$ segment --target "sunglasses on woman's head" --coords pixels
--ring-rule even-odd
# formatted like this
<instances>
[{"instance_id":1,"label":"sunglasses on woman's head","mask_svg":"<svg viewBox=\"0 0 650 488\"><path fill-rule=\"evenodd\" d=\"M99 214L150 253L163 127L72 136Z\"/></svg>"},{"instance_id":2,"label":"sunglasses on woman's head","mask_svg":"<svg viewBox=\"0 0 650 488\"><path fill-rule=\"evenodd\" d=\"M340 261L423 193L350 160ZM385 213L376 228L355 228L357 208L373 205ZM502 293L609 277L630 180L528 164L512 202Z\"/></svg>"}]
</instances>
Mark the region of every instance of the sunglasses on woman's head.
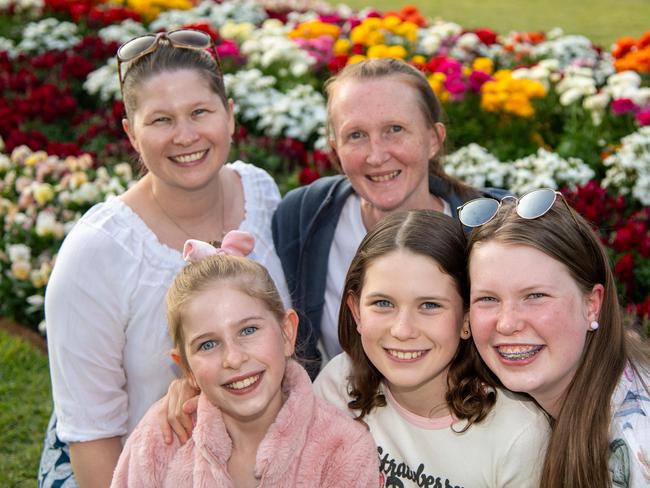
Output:
<instances>
[{"instance_id":1,"label":"sunglasses on woman's head","mask_svg":"<svg viewBox=\"0 0 650 488\"><path fill-rule=\"evenodd\" d=\"M513 196L506 196L500 200L485 197L474 199L458 207L457 209L460 222L466 226L471 228L478 227L487 223L493 219L504 201L511 200L516 204L516 212L522 219L535 219L544 215L551 209L557 198L559 196L569 211L576 224L579 225L572 210L561 193L549 188L543 188L530 191L526 193L519 199Z\"/></svg>"},{"instance_id":2,"label":"sunglasses on woman's head","mask_svg":"<svg viewBox=\"0 0 650 488\"><path fill-rule=\"evenodd\" d=\"M147 34L133 38L120 46L117 52L118 70L121 91L122 90L126 73L122 74L121 65L127 62L133 62L148 54L152 53L159 47L162 40L168 41L169 45L175 48L203 50L209 49L215 60L220 71L221 65L218 55L213 50L214 45L210 35L202 31L190 29L181 29L169 32L162 32L154 34Z\"/></svg>"}]
</instances>

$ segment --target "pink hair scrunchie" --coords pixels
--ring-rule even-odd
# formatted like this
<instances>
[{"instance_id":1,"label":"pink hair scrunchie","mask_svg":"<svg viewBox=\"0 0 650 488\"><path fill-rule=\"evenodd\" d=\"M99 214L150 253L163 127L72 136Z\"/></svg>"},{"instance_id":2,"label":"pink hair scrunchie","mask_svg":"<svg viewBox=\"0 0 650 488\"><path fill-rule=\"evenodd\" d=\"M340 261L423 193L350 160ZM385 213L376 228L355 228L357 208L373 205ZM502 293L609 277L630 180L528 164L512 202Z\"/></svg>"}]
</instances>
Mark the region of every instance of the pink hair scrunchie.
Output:
<instances>
[{"instance_id":1,"label":"pink hair scrunchie","mask_svg":"<svg viewBox=\"0 0 650 488\"><path fill-rule=\"evenodd\" d=\"M224 237L220 248L216 248L212 245L203 241L192 239L187 240L184 244L183 253L183 259L187 262L196 262L212 255L231 255L244 257L251 253L254 247L254 239L253 235L244 231L234 230L227 233Z\"/></svg>"}]
</instances>

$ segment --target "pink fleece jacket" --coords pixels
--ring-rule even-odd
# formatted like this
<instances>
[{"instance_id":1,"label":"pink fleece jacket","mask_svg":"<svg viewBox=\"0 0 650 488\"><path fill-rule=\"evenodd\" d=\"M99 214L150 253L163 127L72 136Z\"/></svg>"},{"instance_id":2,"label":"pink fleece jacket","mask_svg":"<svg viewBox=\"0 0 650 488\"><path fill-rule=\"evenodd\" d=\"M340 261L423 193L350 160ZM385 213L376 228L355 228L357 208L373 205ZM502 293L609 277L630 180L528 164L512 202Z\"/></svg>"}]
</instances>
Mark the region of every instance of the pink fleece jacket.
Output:
<instances>
[{"instance_id":1,"label":"pink fleece jacket","mask_svg":"<svg viewBox=\"0 0 650 488\"><path fill-rule=\"evenodd\" d=\"M303 368L294 361L289 361L282 386L287 399L258 449L254 472L261 488L272 487L333 487L377 488L379 484L378 453L372 437L366 428L324 401L315 397L309 377ZM156 412L157 404L150 409L127 440L114 474L112 487L168 487L235 488L226 466L232 450L232 442L226 430L220 410L201 395L198 405L196 425L190 440L182 447L176 438L172 445L165 444L157 420Z\"/></svg>"}]
</instances>

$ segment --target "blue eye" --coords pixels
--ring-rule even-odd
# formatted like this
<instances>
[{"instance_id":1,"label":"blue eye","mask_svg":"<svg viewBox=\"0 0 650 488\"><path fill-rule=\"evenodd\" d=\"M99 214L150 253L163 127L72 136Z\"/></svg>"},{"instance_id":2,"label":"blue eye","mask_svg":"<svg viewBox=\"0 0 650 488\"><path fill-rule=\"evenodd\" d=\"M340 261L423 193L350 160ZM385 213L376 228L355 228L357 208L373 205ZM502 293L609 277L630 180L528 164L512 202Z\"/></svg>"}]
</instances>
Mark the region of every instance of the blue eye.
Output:
<instances>
[{"instance_id":1,"label":"blue eye","mask_svg":"<svg viewBox=\"0 0 650 488\"><path fill-rule=\"evenodd\" d=\"M390 131L394 133L401 132L403 129L403 127L398 125L393 125L390 127Z\"/></svg>"},{"instance_id":2,"label":"blue eye","mask_svg":"<svg viewBox=\"0 0 650 488\"><path fill-rule=\"evenodd\" d=\"M434 302L426 302L422 303L421 307L426 310L434 310L440 308L440 305Z\"/></svg>"},{"instance_id":3,"label":"blue eye","mask_svg":"<svg viewBox=\"0 0 650 488\"><path fill-rule=\"evenodd\" d=\"M389 300L383 299L379 300L377 300L372 303L373 305L378 307L381 308L385 308L392 307L392 303Z\"/></svg>"},{"instance_id":4,"label":"blue eye","mask_svg":"<svg viewBox=\"0 0 650 488\"><path fill-rule=\"evenodd\" d=\"M216 342L213 340L207 340L209 341L202 342L199 346L199 350L202 351L207 351L212 349L216 346Z\"/></svg>"},{"instance_id":5,"label":"blue eye","mask_svg":"<svg viewBox=\"0 0 650 488\"><path fill-rule=\"evenodd\" d=\"M361 138L361 132L359 131L355 131L351 133L350 133L348 137L349 139L356 140Z\"/></svg>"},{"instance_id":6,"label":"blue eye","mask_svg":"<svg viewBox=\"0 0 650 488\"><path fill-rule=\"evenodd\" d=\"M254 326L248 326L241 330L241 335L246 336L254 334L258 329L258 327Z\"/></svg>"}]
</instances>

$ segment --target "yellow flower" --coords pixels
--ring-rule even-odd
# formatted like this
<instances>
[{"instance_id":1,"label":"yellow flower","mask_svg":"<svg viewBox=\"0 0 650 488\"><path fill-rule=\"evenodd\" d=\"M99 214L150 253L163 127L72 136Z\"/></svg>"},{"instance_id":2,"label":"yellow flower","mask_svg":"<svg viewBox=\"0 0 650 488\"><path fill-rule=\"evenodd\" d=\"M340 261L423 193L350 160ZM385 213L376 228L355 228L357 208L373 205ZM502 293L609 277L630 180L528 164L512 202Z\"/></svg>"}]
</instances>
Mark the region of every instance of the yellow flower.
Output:
<instances>
[{"instance_id":1,"label":"yellow flower","mask_svg":"<svg viewBox=\"0 0 650 488\"><path fill-rule=\"evenodd\" d=\"M442 100L446 93L447 98L448 94L444 88L443 84L446 78L445 73L436 72L432 74L428 77L429 83L438 98Z\"/></svg>"},{"instance_id":2,"label":"yellow flower","mask_svg":"<svg viewBox=\"0 0 650 488\"><path fill-rule=\"evenodd\" d=\"M16 261L12 263L11 270L14 277L19 280L23 281L29 279L31 270L31 264L27 261L19 260L21 261Z\"/></svg>"},{"instance_id":3,"label":"yellow flower","mask_svg":"<svg viewBox=\"0 0 650 488\"><path fill-rule=\"evenodd\" d=\"M33 195L38 204L42 206L51 201L54 197L54 191L51 185L47 184L39 184L33 191Z\"/></svg>"},{"instance_id":4,"label":"yellow flower","mask_svg":"<svg viewBox=\"0 0 650 488\"><path fill-rule=\"evenodd\" d=\"M370 29L380 29L382 26L382 19L375 17L369 17L363 21L361 25L363 25Z\"/></svg>"},{"instance_id":5,"label":"yellow flower","mask_svg":"<svg viewBox=\"0 0 650 488\"><path fill-rule=\"evenodd\" d=\"M88 177L87 176L84 172L78 171L76 172L71 174L70 176L69 185L68 185L71 189L75 189L80 187L80 186L88 181Z\"/></svg>"},{"instance_id":6,"label":"yellow flower","mask_svg":"<svg viewBox=\"0 0 650 488\"><path fill-rule=\"evenodd\" d=\"M384 43L384 36L382 32L378 30L372 30L367 35L365 44L368 46L371 46Z\"/></svg>"},{"instance_id":7,"label":"yellow flower","mask_svg":"<svg viewBox=\"0 0 650 488\"><path fill-rule=\"evenodd\" d=\"M288 37L293 38L303 38L310 39L317 38L323 35L327 35L335 39L339 37L340 33L340 28L334 24L326 23L316 20L312 20L301 24L294 30L288 33Z\"/></svg>"},{"instance_id":8,"label":"yellow flower","mask_svg":"<svg viewBox=\"0 0 650 488\"><path fill-rule=\"evenodd\" d=\"M369 32L369 29L362 24L361 24L352 29L350 36L350 41L354 44L365 44L365 42Z\"/></svg>"},{"instance_id":9,"label":"yellow flower","mask_svg":"<svg viewBox=\"0 0 650 488\"><path fill-rule=\"evenodd\" d=\"M416 42L417 38L418 26L414 23L406 21L396 26L393 30L394 33L406 39L412 43Z\"/></svg>"},{"instance_id":10,"label":"yellow flower","mask_svg":"<svg viewBox=\"0 0 650 488\"><path fill-rule=\"evenodd\" d=\"M394 15L388 15L381 20L381 23L382 27L386 29L391 31L395 28L402 23L402 20L398 17Z\"/></svg>"},{"instance_id":11,"label":"yellow flower","mask_svg":"<svg viewBox=\"0 0 650 488\"><path fill-rule=\"evenodd\" d=\"M411 59L412 62L419 64L424 64L426 63L426 59L424 56L420 55L414 55Z\"/></svg>"},{"instance_id":12,"label":"yellow flower","mask_svg":"<svg viewBox=\"0 0 650 488\"><path fill-rule=\"evenodd\" d=\"M406 57L407 53L406 49L403 46L399 45L396 45L388 47L386 56L388 57L400 59L404 59Z\"/></svg>"},{"instance_id":13,"label":"yellow flower","mask_svg":"<svg viewBox=\"0 0 650 488\"><path fill-rule=\"evenodd\" d=\"M484 57L477 57L472 64L472 69L482 71L488 74L492 74L494 71L494 65L492 60L488 58Z\"/></svg>"},{"instance_id":14,"label":"yellow flower","mask_svg":"<svg viewBox=\"0 0 650 488\"><path fill-rule=\"evenodd\" d=\"M242 42L250 38L255 28L253 24L248 22L239 23L235 23L231 21L227 21L219 30L219 32L222 37L226 39L236 40Z\"/></svg>"},{"instance_id":15,"label":"yellow flower","mask_svg":"<svg viewBox=\"0 0 650 488\"><path fill-rule=\"evenodd\" d=\"M388 57L388 53L389 47L383 44L374 45L369 47L367 51L367 58L379 58Z\"/></svg>"},{"instance_id":16,"label":"yellow flower","mask_svg":"<svg viewBox=\"0 0 650 488\"><path fill-rule=\"evenodd\" d=\"M47 281L43 275L41 274L40 270L32 270L30 273L29 277L32 284L35 288L41 288L45 286L47 282Z\"/></svg>"},{"instance_id":17,"label":"yellow flower","mask_svg":"<svg viewBox=\"0 0 650 488\"><path fill-rule=\"evenodd\" d=\"M25 158L24 162L25 166L34 166L39 163L45 160L48 156L48 154L44 151L36 151L31 154Z\"/></svg>"},{"instance_id":18,"label":"yellow flower","mask_svg":"<svg viewBox=\"0 0 650 488\"><path fill-rule=\"evenodd\" d=\"M366 56L362 55L353 55L348 59L347 64L355 64L364 60L367 59Z\"/></svg>"},{"instance_id":19,"label":"yellow flower","mask_svg":"<svg viewBox=\"0 0 650 488\"><path fill-rule=\"evenodd\" d=\"M340 55L347 54L349 51L351 47L351 42L347 39L338 39L335 43L334 42L333 51L335 55Z\"/></svg>"}]
</instances>

